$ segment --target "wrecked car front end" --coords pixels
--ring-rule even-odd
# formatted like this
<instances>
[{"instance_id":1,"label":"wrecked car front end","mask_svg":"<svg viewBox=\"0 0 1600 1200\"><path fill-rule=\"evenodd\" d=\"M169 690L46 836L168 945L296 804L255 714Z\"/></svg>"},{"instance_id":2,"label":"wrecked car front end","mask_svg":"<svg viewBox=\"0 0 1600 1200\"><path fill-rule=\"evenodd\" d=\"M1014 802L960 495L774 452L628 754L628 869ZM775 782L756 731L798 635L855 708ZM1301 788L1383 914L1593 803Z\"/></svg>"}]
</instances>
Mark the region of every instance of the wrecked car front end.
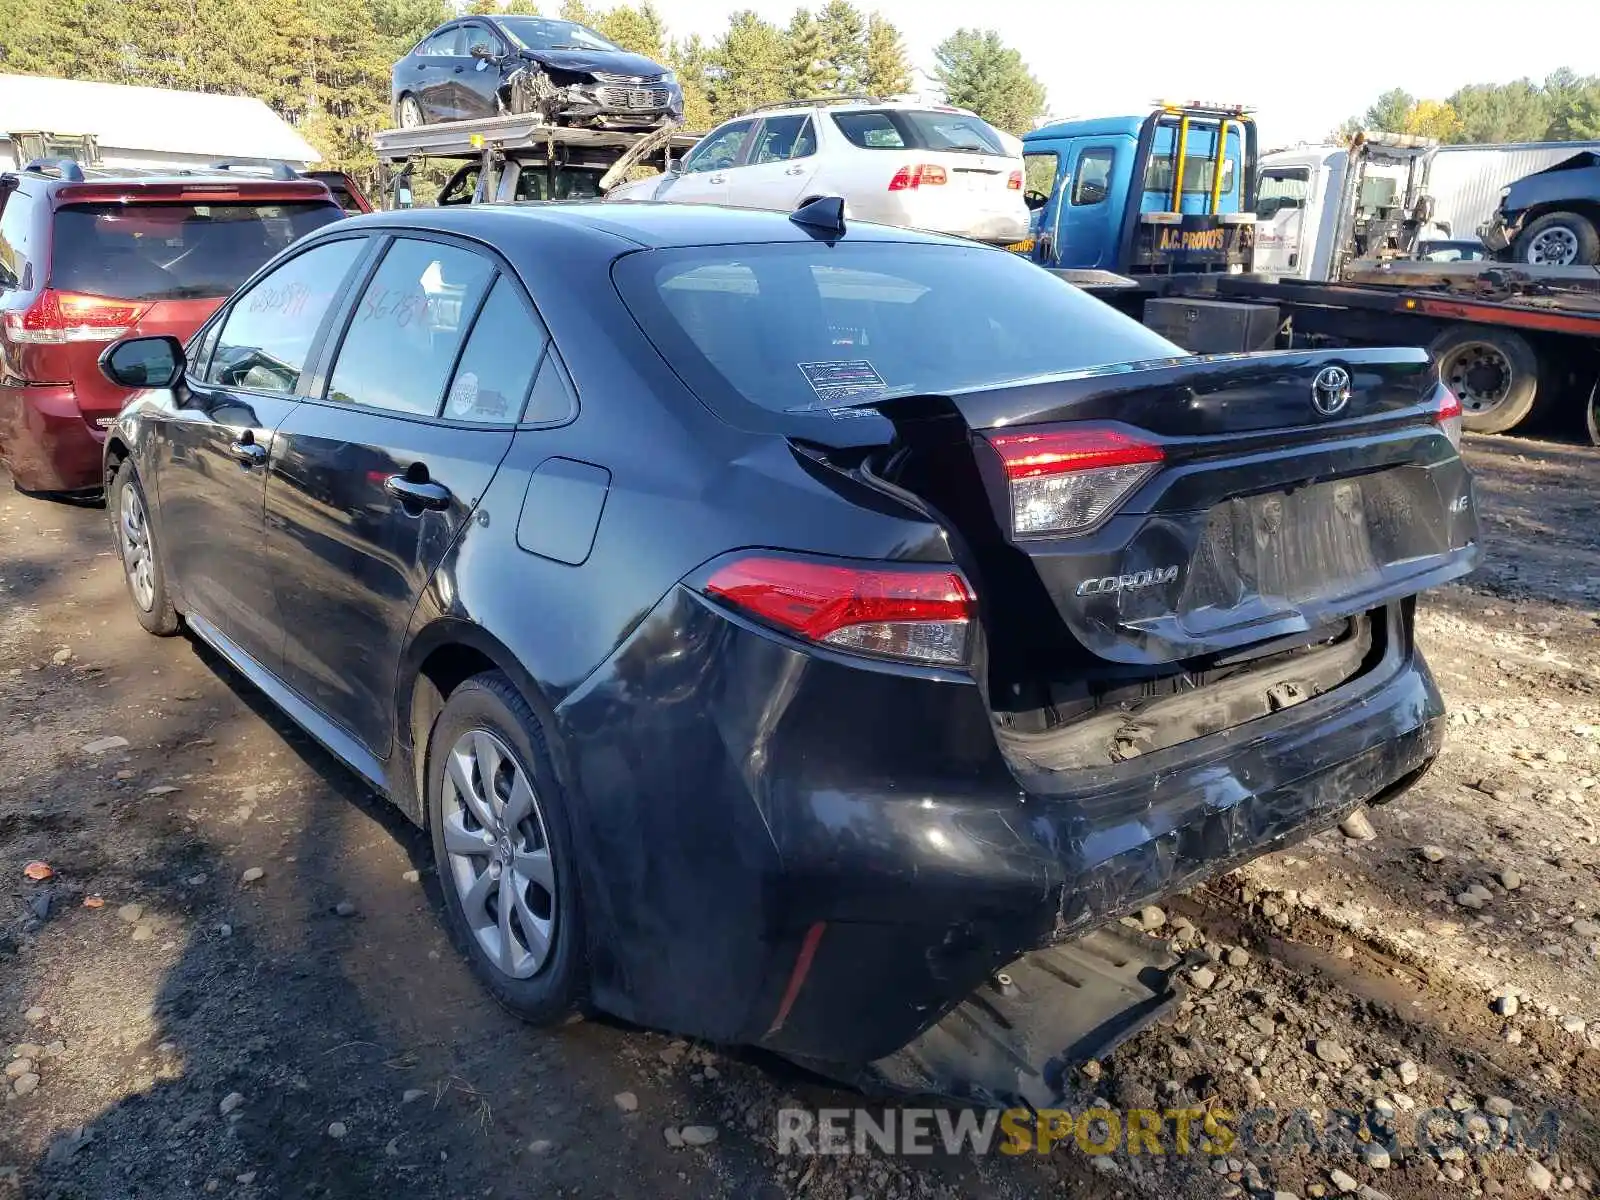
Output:
<instances>
[{"instance_id":1,"label":"wrecked car front end","mask_svg":"<svg viewBox=\"0 0 1600 1200\"><path fill-rule=\"evenodd\" d=\"M564 123L580 123L607 129L652 128L683 121L683 94L672 71L641 75L566 69L552 65L530 65L529 72L537 72L537 80L514 80L509 84L514 108L523 109L517 102L523 92L538 92L538 103L550 117Z\"/></svg>"}]
</instances>

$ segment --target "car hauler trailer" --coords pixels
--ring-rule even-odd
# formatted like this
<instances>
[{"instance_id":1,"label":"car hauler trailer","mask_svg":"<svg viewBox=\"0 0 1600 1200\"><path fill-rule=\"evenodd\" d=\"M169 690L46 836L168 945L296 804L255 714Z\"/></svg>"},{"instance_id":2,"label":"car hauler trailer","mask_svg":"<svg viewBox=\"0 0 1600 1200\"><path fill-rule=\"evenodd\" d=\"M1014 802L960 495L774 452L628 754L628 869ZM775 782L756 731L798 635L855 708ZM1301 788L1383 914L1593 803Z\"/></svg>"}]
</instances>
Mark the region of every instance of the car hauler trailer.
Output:
<instances>
[{"instance_id":1,"label":"car hauler trailer","mask_svg":"<svg viewBox=\"0 0 1600 1200\"><path fill-rule=\"evenodd\" d=\"M410 189L417 165L425 159L460 162L433 202L443 204L596 198L626 177L629 170L640 166L666 170L673 158L694 145L699 136L674 124L643 132L581 128L547 124L530 115L510 115L389 130L374 136L379 165L380 191L385 208L408 207L415 201Z\"/></svg>"}]
</instances>

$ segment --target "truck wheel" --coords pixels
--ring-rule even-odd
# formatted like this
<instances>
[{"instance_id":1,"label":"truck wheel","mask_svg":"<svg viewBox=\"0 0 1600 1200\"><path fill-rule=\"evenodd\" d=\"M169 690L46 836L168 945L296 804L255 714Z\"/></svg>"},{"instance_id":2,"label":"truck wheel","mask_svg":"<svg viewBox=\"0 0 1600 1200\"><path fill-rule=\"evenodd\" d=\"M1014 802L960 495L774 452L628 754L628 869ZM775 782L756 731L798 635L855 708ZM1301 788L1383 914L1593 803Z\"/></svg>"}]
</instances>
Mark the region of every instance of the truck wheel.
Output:
<instances>
[{"instance_id":1,"label":"truck wheel","mask_svg":"<svg viewBox=\"0 0 1600 1200\"><path fill-rule=\"evenodd\" d=\"M1581 214L1562 211L1547 214L1532 222L1516 239L1514 255L1518 262L1539 265L1571 266L1600 264L1600 236L1593 222Z\"/></svg>"},{"instance_id":2,"label":"truck wheel","mask_svg":"<svg viewBox=\"0 0 1600 1200\"><path fill-rule=\"evenodd\" d=\"M1485 326L1458 326L1445 330L1429 347L1430 356L1437 365L1441 379L1462 402L1464 428L1474 433L1503 433L1515 427L1529 415L1538 397L1538 361L1530 344L1517 334Z\"/></svg>"}]
</instances>

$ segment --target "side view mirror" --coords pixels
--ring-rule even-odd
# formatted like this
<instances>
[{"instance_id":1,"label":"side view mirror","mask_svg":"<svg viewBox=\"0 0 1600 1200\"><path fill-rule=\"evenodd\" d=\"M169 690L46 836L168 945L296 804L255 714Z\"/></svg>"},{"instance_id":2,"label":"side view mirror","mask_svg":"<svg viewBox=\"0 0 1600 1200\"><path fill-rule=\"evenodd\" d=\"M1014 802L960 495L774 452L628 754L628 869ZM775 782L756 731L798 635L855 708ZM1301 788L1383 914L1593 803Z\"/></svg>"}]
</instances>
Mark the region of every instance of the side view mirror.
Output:
<instances>
[{"instance_id":1,"label":"side view mirror","mask_svg":"<svg viewBox=\"0 0 1600 1200\"><path fill-rule=\"evenodd\" d=\"M685 160L681 158L677 158L670 161L668 168L668 174L672 176L680 176L684 173L685 167Z\"/></svg>"},{"instance_id":2,"label":"side view mirror","mask_svg":"<svg viewBox=\"0 0 1600 1200\"><path fill-rule=\"evenodd\" d=\"M410 209L413 205L413 197L410 188L406 186L402 186L396 190L396 207L400 209Z\"/></svg>"},{"instance_id":3,"label":"side view mirror","mask_svg":"<svg viewBox=\"0 0 1600 1200\"><path fill-rule=\"evenodd\" d=\"M469 53L473 58L487 60L491 59L495 57L494 51L490 45L486 43L478 43L470 47Z\"/></svg>"},{"instance_id":4,"label":"side view mirror","mask_svg":"<svg viewBox=\"0 0 1600 1200\"><path fill-rule=\"evenodd\" d=\"M126 339L115 343L103 352L99 360L100 369L109 381L120 387L132 389L159 388L173 388L183 379L186 367L183 345L173 336L147 336Z\"/></svg>"}]
</instances>

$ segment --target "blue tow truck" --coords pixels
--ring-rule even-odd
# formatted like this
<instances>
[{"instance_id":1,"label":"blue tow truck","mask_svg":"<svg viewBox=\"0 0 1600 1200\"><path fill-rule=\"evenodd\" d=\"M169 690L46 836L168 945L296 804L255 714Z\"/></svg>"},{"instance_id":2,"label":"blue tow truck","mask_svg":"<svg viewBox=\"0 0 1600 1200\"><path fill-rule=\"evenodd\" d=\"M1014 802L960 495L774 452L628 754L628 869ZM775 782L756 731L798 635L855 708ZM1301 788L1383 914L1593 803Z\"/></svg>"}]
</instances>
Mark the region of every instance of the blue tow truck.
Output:
<instances>
[{"instance_id":1,"label":"blue tow truck","mask_svg":"<svg viewBox=\"0 0 1600 1200\"><path fill-rule=\"evenodd\" d=\"M1032 212L1031 238L1012 247L1045 268L1112 273L1136 280L1143 276L1248 271L1253 253L1258 150L1255 124L1243 106L1193 102L1163 103L1146 115L1063 121L1031 131L1023 138L1025 198Z\"/></svg>"}]
</instances>

